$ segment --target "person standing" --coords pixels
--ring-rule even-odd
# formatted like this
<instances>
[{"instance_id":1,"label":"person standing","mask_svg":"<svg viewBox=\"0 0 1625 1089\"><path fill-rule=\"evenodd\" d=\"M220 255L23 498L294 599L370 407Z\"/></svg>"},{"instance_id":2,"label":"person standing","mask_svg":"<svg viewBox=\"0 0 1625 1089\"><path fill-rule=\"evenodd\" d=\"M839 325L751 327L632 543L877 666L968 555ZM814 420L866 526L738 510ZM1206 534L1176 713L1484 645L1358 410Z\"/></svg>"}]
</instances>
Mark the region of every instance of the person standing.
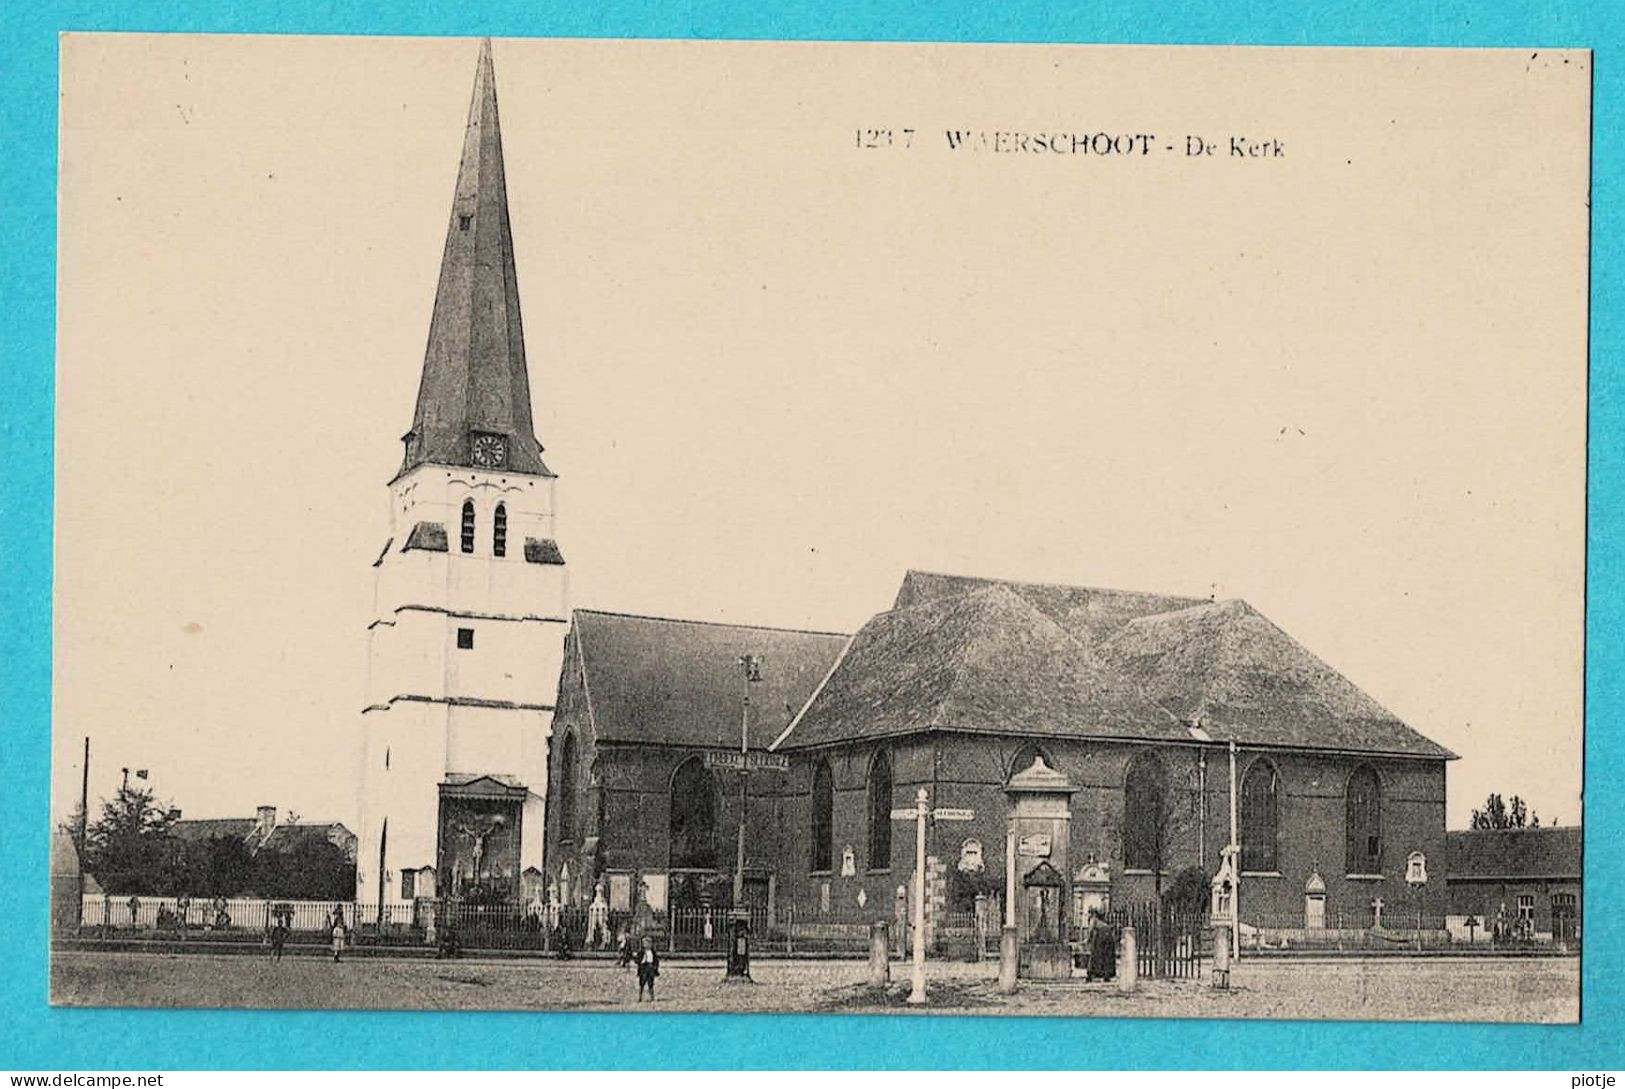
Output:
<instances>
[{"instance_id":1,"label":"person standing","mask_svg":"<svg viewBox=\"0 0 1625 1089\"><path fill-rule=\"evenodd\" d=\"M624 928L620 933L617 944L617 961L618 967L625 969L633 964L637 957L630 934Z\"/></svg>"},{"instance_id":2,"label":"person standing","mask_svg":"<svg viewBox=\"0 0 1625 1089\"><path fill-rule=\"evenodd\" d=\"M340 960L346 937L346 928L342 912L336 909L333 916L331 931L333 961L337 964Z\"/></svg>"},{"instance_id":3,"label":"person standing","mask_svg":"<svg viewBox=\"0 0 1625 1089\"><path fill-rule=\"evenodd\" d=\"M1116 978L1117 943L1114 929L1096 907L1089 910L1088 931L1089 965L1086 975L1086 981L1110 981Z\"/></svg>"},{"instance_id":4,"label":"person standing","mask_svg":"<svg viewBox=\"0 0 1625 1089\"><path fill-rule=\"evenodd\" d=\"M281 916L276 916L270 935L270 941L273 960L278 962L282 959L285 945L289 935L289 929Z\"/></svg>"},{"instance_id":5,"label":"person standing","mask_svg":"<svg viewBox=\"0 0 1625 1089\"><path fill-rule=\"evenodd\" d=\"M655 1001L655 981L659 974L659 958L651 937L646 934L641 941L641 948L637 956L638 994L638 1001L641 1002L646 987L651 1002Z\"/></svg>"}]
</instances>

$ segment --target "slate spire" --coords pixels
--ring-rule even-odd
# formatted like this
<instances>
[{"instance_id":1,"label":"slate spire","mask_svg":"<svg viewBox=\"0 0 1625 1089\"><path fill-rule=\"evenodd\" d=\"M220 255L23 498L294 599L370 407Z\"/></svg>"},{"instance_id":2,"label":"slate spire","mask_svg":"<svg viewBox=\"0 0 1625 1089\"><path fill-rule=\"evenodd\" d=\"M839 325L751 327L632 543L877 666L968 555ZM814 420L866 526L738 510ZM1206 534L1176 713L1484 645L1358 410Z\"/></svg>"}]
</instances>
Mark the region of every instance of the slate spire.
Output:
<instances>
[{"instance_id":1,"label":"slate spire","mask_svg":"<svg viewBox=\"0 0 1625 1089\"><path fill-rule=\"evenodd\" d=\"M406 435L403 472L423 463L502 470L549 476L533 426L490 41L485 38L480 47L468 121L445 244L412 428Z\"/></svg>"}]
</instances>

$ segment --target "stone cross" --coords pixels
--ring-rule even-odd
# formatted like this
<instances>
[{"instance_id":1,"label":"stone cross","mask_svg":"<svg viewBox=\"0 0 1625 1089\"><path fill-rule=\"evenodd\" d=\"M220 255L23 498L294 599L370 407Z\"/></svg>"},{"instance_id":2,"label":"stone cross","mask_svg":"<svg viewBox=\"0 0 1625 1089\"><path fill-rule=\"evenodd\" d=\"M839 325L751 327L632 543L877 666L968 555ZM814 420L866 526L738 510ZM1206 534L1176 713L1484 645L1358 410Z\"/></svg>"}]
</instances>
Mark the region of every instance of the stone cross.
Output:
<instances>
[{"instance_id":1,"label":"stone cross","mask_svg":"<svg viewBox=\"0 0 1625 1089\"><path fill-rule=\"evenodd\" d=\"M1371 905L1374 912L1374 916L1373 927L1380 927L1383 907L1384 903L1380 896L1372 900Z\"/></svg>"}]
</instances>

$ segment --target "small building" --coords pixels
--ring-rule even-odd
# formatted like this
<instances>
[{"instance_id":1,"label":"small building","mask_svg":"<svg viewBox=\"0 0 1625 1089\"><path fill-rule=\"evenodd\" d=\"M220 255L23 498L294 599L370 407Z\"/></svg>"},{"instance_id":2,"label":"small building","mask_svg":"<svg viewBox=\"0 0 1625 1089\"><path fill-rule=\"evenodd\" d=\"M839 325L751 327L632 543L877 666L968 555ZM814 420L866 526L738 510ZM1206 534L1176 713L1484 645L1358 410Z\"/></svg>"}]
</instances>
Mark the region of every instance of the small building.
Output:
<instances>
[{"instance_id":1,"label":"small building","mask_svg":"<svg viewBox=\"0 0 1625 1089\"><path fill-rule=\"evenodd\" d=\"M294 851L299 844L315 839L331 843L341 851L348 862L355 863L357 836L340 822L279 821L277 806L261 805L253 817L198 819L181 819L175 809L167 832L170 838L185 844L203 844L215 838L234 838L242 840L251 856L263 850L286 854Z\"/></svg>"},{"instance_id":2,"label":"small building","mask_svg":"<svg viewBox=\"0 0 1625 1089\"><path fill-rule=\"evenodd\" d=\"M83 896L100 894L101 889L93 877L83 871L78 846L73 835L60 830L52 833L50 854L51 928L53 932L69 932L80 927Z\"/></svg>"},{"instance_id":3,"label":"small building","mask_svg":"<svg viewBox=\"0 0 1625 1089\"><path fill-rule=\"evenodd\" d=\"M1499 921L1504 940L1577 946L1581 938L1582 826L1522 828L1457 831L1448 832L1445 879L1448 901L1447 925L1456 941L1493 942Z\"/></svg>"}]
</instances>

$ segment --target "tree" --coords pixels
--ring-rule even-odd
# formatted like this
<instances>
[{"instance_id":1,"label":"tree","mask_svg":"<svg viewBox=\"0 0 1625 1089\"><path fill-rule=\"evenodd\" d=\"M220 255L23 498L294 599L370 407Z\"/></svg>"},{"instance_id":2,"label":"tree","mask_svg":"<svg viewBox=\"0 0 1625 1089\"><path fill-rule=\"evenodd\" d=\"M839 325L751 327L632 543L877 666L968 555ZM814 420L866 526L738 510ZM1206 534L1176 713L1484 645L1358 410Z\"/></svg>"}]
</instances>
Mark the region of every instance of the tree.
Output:
<instances>
[{"instance_id":1,"label":"tree","mask_svg":"<svg viewBox=\"0 0 1625 1089\"><path fill-rule=\"evenodd\" d=\"M1200 866L1182 869L1163 891L1161 898L1164 907L1172 912L1191 914L1205 914L1208 908L1210 889L1210 877Z\"/></svg>"},{"instance_id":2,"label":"tree","mask_svg":"<svg viewBox=\"0 0 1625 1089\"><path fill-rule=\"evenodd\" d=\"M189 862L188 871L190 882L189 894L230 897L240 896L254 880L255 860L246 843L240 836L212 836L206 841L188 844L186 850Z\"/></svg>"},{"instance_id":3,"label":"tree","mask_svg":"<svg viewBox=\"0 0 1625 1089\"><path fill-rule=\"evenodd\" d=\"M1537 814L1527 808L1526 803L1517 795L1512 796L1509 803L1504 801L1499 793L1492 793L1487 796L1484 808L1471 811L1470 827L1475 830L1506 829L1530 827L1540 827L1540 820Z\"/></svg>"},{"instance_id":4,"label":"tree","mask_svg":"<svg viewBox=\"0 0 1625 1089\"><path fill-rule=\"evenodd\" d=\"M169 805L157 803L152 790L122 786L112 799L104 801L101 816L88 827L86 834L85 865L109 894L153 894L161 891L165 872L173 868L175 853L167 834L171 822Z\"/></svg>"},{"instance_id":5,"label":"tree","mask_svg":"<svg viewBox=\"0 0 1625 1089\"><path fill-rule=\"evenodd\" d=\"M82 833L86 831L86 827L84 823L84 807L82 803L76 803L70 817L58 824L58 830L72 837L76 845L80 843Z\"/></svg>"},{"instance_id":6,"label":"tree","mask_svg":"<svg viewBox=\"0 0 1625 1089\"><path fill-rule=\"evenodd\" d=\"M1186 854L1195 854L1195 845L1189 843L1191 829L1200 821L1205 800L1202 796L1196 769L1191 767L1182 782L1170 775L1160 755L1145 753L1132 761L1126 773L1123 834L1125 869L1146 869L1152 876L1155 895L1162 899L1165 879Z\"/></svg>"},{"instance_id":7,"label":"tree","mask_svg":"<svg viewBox=\"0 0 1625 1089\"><path fill-rule=\"evenodd\" d=\"M254 855L252 875L247 882L252 891L262 896L288 899L343 900L353 897L355 885L355 864L347 858L341 849L329 841L315 836L303 836L286 853L264 848Z\"/></svg>"}]
</instances>

